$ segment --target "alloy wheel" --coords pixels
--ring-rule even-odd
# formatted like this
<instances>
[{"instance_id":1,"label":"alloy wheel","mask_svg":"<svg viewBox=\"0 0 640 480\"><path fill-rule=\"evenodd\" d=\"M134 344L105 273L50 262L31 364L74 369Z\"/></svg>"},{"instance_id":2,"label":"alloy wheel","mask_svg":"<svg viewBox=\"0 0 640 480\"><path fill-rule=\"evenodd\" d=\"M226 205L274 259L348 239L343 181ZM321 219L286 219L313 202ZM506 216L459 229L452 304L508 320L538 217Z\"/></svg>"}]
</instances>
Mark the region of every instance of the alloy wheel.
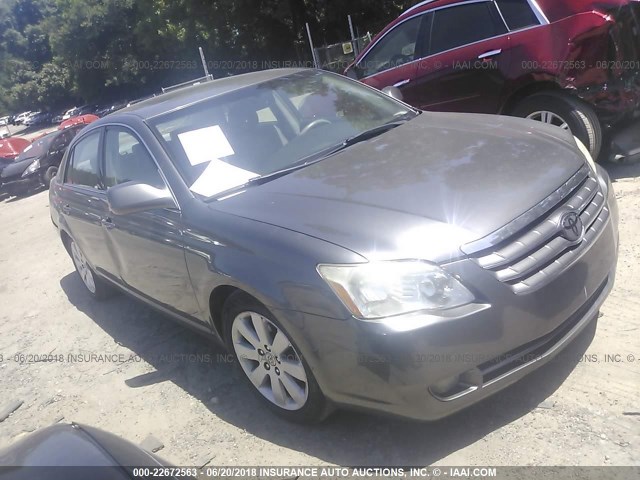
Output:
<instances>
[{"instance_id":1,"label":"alloy wheel","mask_svg":"<svg viewBox=\"0 0 640 480\"><path fill-rule=\"evenodd\" d=\"M528 115L526 118L529 119L556 126L568 131L570 130L568 123L561 117L553 112L547 111L537 111Z\"/></svg>"},{"instance_id":2,"label":"alloy wheel","mask_svg":"<svg viewBox=\"0 0 640 480\"><path fill-rule=\"evenodd\" d=\"M87 288L92 294L96 294L96 288L95 281L93 277L93 274L86 261L86 259L80 250L75 242L71 242L71 248L73 260L77 270L83 282Z\"/></svg>"},{"instance_id":3,"label":"alloy wheel","mask_svg":"<svg viewBox=\"0 0 640 480\"><path fill-rule=\"evenodd\" d=\"M309 384L303 363L285 333L266 317L255 312L243 312L236 316L232 324L231 330L232 344L240 365L242 369L256 389L267 399L280 408L291 411L303 408L307 402L309 391Z\"/></svg>"}]
</instances>

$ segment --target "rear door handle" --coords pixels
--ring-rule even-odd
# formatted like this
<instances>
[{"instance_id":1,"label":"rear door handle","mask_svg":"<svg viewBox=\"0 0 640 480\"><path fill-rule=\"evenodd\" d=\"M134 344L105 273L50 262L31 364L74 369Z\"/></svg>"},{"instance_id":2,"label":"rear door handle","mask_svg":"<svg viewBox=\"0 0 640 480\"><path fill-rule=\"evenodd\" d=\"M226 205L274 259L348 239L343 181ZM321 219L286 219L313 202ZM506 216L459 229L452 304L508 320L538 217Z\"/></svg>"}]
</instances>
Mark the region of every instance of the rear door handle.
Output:
<instances>
[{"instance_id":1,"label":"rear door handle","mask_svg":"<svg viewBox=\"0 0 640 480\"><path fill-rule=\"evenodd\" d=\"M101 221L102 226L109 230L115 228L115 225L110 218L106 217L108 218L102 218Z\"/></svg>"},{"instance_id":2,"label":"rear door handle","mask_svg":"<svg viewBox=\"0 0 640 480\"><path fill-rule=\"evenodd\" d=\"M494 50L488 51L478 56L478 59L485 59L499 55L502 53L502 49L498 49Z\"/></svg>"},{"instance_id":3,"label":"rear door handle","mask_svg":"<svg viewBox=\"0 0 640 480\"><path fill-rule=\"evenodd\" d=\"M405 85L411 82L411 79L408 79L397 82L392 86L397 88Z\"/></svg>"},{"instance_id":4,"label":"rear door handle","mask_svg":"<svg viewBox=\"0 0 640 480\"><path fill-rule=\"evenodd\" d=\"M70 210L70 205L66 204L61 207L61 209L63 214L68 215L70 214L71 208Z\"/></svg>"}]
</instances>

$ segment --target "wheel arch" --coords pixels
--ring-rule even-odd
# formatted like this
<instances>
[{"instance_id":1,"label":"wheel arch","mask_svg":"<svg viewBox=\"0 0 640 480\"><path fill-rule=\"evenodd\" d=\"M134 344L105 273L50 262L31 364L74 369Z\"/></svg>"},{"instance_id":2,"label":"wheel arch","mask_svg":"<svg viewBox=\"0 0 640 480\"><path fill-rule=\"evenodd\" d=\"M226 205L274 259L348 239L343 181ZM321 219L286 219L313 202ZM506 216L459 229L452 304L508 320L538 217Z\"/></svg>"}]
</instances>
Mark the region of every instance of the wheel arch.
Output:
<instances>
[{"instance_id":1,"label":"wheel arch","mask_svg":"<svg viewBox=\"0 0 640 480\"><path fill-rule=\"evenodd\" d=\"M519 88L510 95L504 103L501 109L500 114L510 115L521 101L531 96L546 92L553 92L560 93L565 92L569 95L572 94L553 81L542 81L538 82L530 83Z\"/></svg>"},{"instance_id":2,"label":"wheel arch","mask_svg":"<svg viewBox=\"0 0 640 480\"><path fill-rule=\"evenodd\" d=\"M60 236L63 244L67 252L70 256L72 255L70 246L72 240L70 236L65 230L61 229L60 232Z\"/></svg>"},{"instance_id":3,"label":"wheel arch","mask_svg":"<svg viewBox=\"0 0 640 480\"><path fill-rule=\"evenodd\" d=\"M255 298L244 290L235 286L227 285L221 285L214 288L211 292L209 298L209 313L211 317L212 325L215 330L215 333L224 341L224 328L222 314L224 306L230 296L237 292L242 292Z\"/></svg>"}]
</instances>

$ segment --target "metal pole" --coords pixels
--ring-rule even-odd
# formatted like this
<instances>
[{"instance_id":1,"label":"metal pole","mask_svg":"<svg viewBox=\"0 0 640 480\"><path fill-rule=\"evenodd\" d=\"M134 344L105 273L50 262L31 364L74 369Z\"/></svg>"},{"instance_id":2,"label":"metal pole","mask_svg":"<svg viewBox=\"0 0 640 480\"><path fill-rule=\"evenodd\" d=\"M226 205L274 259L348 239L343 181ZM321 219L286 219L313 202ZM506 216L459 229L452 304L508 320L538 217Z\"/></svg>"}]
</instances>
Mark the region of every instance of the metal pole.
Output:
<instances>
[{"instance_id":1,"label":"metal pole","mask_svg":"<svg viewBox=\"0 0 640 480\"><path fill-rule=\"evenodd\" d=\"M306 28L307 32L313 60L314 66L314 68L319 68L318 63L317 57L312 39L310 27L308 21L306 24Z\"/></svg>"},{"instance_id":2,"label":"metal pole","mask_svg":"<svg viewBox=\"0 0 640 480\"><path fill-rule=\"evenodd\" d=\"M356 58L359 54L359 49L353 26L352 19L351 15L348 15L348 20L350 31L355 56Z\"/></svg>"},{"instance_id":3,"label":"metal pole","mask_svg":"<svg viewBox=\"0 0 640 480\"><path fill-rule=\"evenodd\" d=\"M207 78L210 77L204 53L202 47L199 47L199 51L205 75Z\"/></svg>"}]
</instances>

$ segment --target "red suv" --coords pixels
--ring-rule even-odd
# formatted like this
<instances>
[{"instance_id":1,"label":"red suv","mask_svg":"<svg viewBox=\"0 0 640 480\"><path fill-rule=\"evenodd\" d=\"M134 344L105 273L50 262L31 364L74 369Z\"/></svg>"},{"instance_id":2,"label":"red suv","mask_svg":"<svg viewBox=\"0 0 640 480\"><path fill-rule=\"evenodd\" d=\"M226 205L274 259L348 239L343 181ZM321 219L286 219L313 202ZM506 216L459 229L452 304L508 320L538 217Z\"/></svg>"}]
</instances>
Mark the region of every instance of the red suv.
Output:
<instances>
[{"instance_id":1,"label":"red suv","mask_svg":"<svg viewBox=\"0 0 640 480\"><path fill-rule=\"evenodd\" d=\"M394 86L400 89L406 102L425 110L510 114L554 124L572 131L597 156L602 144L603 127L609 127L633 115L640 105L640 0L430 0L414 6L385 28L344 73L379 89Z\"/></svg>"}]
</instances>

